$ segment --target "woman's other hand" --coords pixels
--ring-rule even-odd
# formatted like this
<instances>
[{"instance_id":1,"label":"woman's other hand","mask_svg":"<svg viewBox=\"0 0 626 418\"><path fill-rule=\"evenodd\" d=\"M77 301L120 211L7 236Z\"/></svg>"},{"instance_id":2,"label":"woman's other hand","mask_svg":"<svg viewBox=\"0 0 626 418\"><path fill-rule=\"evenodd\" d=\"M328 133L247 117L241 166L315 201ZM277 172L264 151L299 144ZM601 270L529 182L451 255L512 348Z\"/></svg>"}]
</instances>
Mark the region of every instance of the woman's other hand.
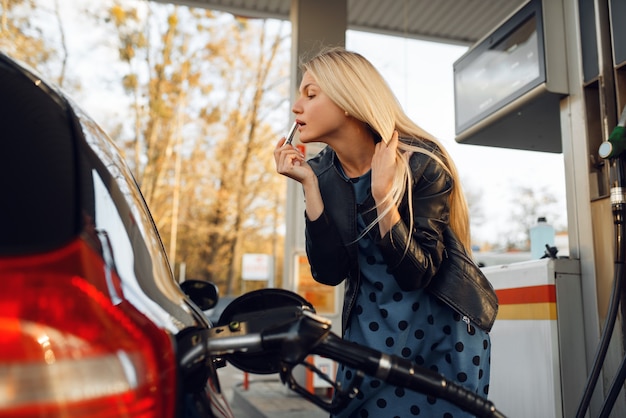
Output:
<instances>
[{"instance_id":1,"label":"woman's other hand","mask_svg":"<svg viewBox=\"0 0 626 418\"><path fill-rule=\"evenodd\" d=\"M388 142L382 141L376 144L375 151L373 156L371 165L372 175L372 194L375 200L378 204L382 203L387 198L391 190L396 171L396 165L398 141L398 132L394 131L392 137Z\"/></svg>"},{"instance_id":2,"label":"woman's other hand","mask_svg":"<svg viewBox=\"0 0 626 418\"><path fill-rule=\"evenodd\" d=\"M394 131L391 139L386 143L382 141L376 144L375 151L373 156L371 165L372 175L372 195L376 203L377 211L380 217L379 222L379 228L381 236L384 236L401 218L398 210L390 195L396 171L398 140L398 132Z\"/></svg>"}]
</instances>

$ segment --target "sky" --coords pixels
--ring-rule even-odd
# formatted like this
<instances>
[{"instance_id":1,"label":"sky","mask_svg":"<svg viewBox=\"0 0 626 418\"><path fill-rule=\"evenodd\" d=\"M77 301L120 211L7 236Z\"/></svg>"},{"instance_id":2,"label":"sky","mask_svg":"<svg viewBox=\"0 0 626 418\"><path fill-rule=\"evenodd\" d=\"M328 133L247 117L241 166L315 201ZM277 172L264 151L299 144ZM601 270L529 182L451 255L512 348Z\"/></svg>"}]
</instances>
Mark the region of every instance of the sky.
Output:
<instances>
[{"instance_id":1,"label":"sky","mask_svg":"<svg viewBox=\"0 0 626 418\"><path fill-rule=\"evenodd\" d=\"M538 189L544 188L557 198L556 211L558 215L556 219L547 219L559 229L566 229L567 222L563 155L462 144L455 142L453 63L467 51L467 47L361 32L347 31L346 47L362 54L376 66L388 82L408 115L417 123L440 139L455 161L465 189L481 195L479 204L487 221L480 225L473 225L472 234L475 242L502 242L502 236L510 232L513 219L511 213L515 208L516 197L513 193L516 187L525 186ZM81 79L84 84L102 83L102 71L93 69L109 68L109 72L115 72L108 66L117 59L114 49L99 49L97 55L88 50L92 44L84 41L89 37L107 37L93 28L88 32L79 29L81 36L67 36L70 52L86 58L73 63L81 73ZM95 100L85 100L80 103L96 120L103 115L102 104L116 101L116 97L123 94L118 84L100 89ZM76 5L90 4L84 0L60 0L65 22L80 25L80 19L73 17ZM44 3L49 0L38 0Z\"/></svg>"},{"instance_id":2,"label":"sky","mask_svg":"<svg viewBox=\"0 0 626 418\"><path fill-rule=\"evenodd\" d=\"M376 34L348 31L346 47L362 54L372 62L387 80L408 115L421 126L433 134L443 143L457 165L464 187L480 193L481 197L480 205L488 221L479 226L473 226L472 234L475 241L494 241L494 237L509 231L516 198L513 194L515 186L526 186L538 189L544 188L557 198L558 219L547 219L557 227L565 228L567 223L564 165L563 155L559 154L460 144L455 141L453 63L469 49L463 46L421 41Z\"/></svg>"}]
</instances>

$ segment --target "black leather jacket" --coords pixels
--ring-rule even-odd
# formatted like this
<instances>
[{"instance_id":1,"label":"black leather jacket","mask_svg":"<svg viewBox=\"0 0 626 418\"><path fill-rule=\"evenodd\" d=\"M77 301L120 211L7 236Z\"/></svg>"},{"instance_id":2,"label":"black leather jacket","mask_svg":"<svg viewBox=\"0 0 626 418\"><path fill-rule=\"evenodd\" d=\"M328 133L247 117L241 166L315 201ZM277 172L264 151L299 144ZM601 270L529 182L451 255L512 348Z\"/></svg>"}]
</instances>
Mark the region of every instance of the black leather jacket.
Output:
<instances>
[{"instance_id":1,"label":"black leather jacket","mask_svg":"<svg viewBox=\"0 0 626 418\"><path fill-rule=\"evenodd\" d=\"M448 201L452 188L452 180L442 167L429 156L415 151L409 159L413 175L412 193L413 207L413 229L409 232L409 225L404 221L410 217L406 196L399 208L402 220L392 227L391 232L380 238L377 226L369 232L377 243L393 276L404 291L425 288L468 320L487 332L491 329L498 310L498 302L493 288L482 272L471 259L449 226L449 208ZM354 305L361 278L357 255L358 249L357 213L359 209L367 225L375 218L374 201L371 195L361 209L356 204L352 184L340 174L335 153L329 146L308 162L317 176L324 204L324 212L316 221L306 220L306 249L314 279L322 284L337 285L346 280L345 295L342 316L342 329L345 330ZM410 247L405 252L407 241Z\"/></svg>"}]
</instances>

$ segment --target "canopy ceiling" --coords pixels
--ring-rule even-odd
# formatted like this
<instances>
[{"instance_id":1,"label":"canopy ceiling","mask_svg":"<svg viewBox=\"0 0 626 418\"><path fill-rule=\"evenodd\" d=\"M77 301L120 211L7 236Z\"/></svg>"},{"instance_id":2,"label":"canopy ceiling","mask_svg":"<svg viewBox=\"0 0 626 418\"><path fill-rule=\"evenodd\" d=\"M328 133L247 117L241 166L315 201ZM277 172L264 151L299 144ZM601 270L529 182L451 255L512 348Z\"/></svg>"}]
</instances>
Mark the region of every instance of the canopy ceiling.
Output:
<instances>
[{"instance_id":1,"label":"canopy ceiling","mask_svg":"<svg viewBox=\"0 0 626 418\"><path fill-rule=\"evenodd\" d=\"M348 29L455 44L470 45L479 40L528 0L348 0ZM217 10L254 18L268 18L288 20L292 0L156 0L163 3L174 3Z\"/></svg>"}]
</instances>

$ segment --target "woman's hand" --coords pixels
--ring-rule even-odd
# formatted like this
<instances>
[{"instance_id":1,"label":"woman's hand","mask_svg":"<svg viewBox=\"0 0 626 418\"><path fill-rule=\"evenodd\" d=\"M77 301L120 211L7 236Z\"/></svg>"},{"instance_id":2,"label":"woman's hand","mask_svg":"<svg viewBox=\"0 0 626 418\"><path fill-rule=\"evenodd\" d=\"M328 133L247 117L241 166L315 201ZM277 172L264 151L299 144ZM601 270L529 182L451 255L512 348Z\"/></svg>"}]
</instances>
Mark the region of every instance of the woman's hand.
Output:
<instances>
[{"instance_id":1,"label":"woman's hand","mask_svg":"<svg viewBox=\"0 0 626 418\"><path fill-rule=\"evenodd\" d=\"M396 205L392 200L391 193L396 172L398 139L398 132L394 131L391 139L386 143L382 141L376 144L375 151L373 156L371 165L372 175L372 195L376 203L378 215L382 217L379 220L379 229L382 237L401 219Z\"/></svg>"},{"instance_id":2,"label":"woman's hand","mask_svg":"<svg viewBox=\"0 0 626 418\"><path fill-rule=\"evenodd\" d=\"M396 170L396 164L398 141L398 132L395 130L391 138L386 144L383 140L376 144L374 153L371 164L372 176L372 194L375 200L378 204L382 203L387 198L392 188Z\"/></svg>"},{"instance_id":3,"label":"woman's hand","mask_svg":"<svg viewBox=\"0 0 626 418\"><path fill-rule=\"evenodd\" d=\"M278 173L295 180L302 184L305 197L305 210L310 220L315 220L322 214L324 207L316 176L312 169L306 161L304 155L296 148L291 145L285 145L286 140L283 136L278 142L274 150L274 156L276 167Z\"/></svg>"},{"instance_id":4,"label":"woman's hand","mask_svg":"<svg viewBox=\"0 0 626 418\"><path fill-rule=\"evenodd\" d=\"M302 183L304 182L307 177L314 175L310 166L306 163L304 155L296 148L294 146L285 144L286 141L284 137L278 141L274 150L274 156L276 168L278 173Z\"/></svg>"}]
</instances>

